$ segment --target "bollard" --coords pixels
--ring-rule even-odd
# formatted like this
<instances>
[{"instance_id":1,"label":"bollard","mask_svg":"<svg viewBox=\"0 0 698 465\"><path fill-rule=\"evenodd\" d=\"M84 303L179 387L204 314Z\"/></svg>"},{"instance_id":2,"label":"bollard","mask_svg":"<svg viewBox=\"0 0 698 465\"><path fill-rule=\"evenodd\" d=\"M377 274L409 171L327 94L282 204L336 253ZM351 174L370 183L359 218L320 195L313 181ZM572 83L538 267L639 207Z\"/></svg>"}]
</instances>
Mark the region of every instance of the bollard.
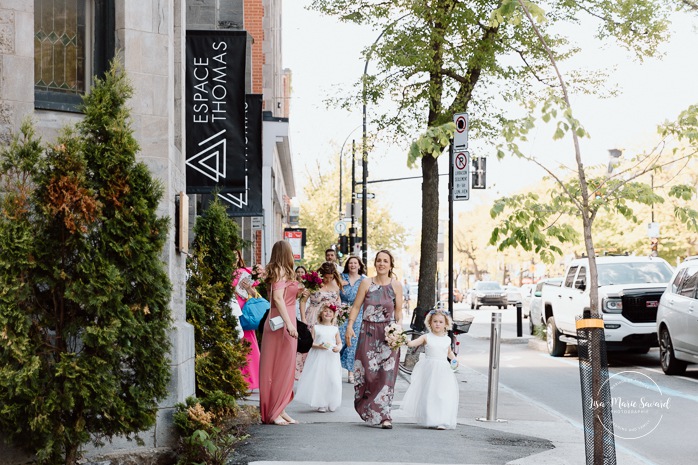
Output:
<instances>
[{"instance_id":1,"label":"bollard","mask_svg":"<svg viewBox=\"0 0 698 465\"><path fill-rule=\"evenodd\" d=\"M501 312L492 312L490 344L490 355L489 370L488 387L487 410L487 418L477 418L478 421L485 421L506 422L506 420L501 420L497 419L498 388L499 378L500 341L501 327Z\"/></svg>"},{"instance_id":2,"label":"bollard","mask_svg":"<svg viewBox=\"0 0 698 465\"><path fill-rule=\"evenodd\" d=\"M523 324L522 320L523 316L522 313L522 302L518 302L516 303L517 323L517 337L522 337L523 333L522 324Z\"/></svg>"}]
</instances>

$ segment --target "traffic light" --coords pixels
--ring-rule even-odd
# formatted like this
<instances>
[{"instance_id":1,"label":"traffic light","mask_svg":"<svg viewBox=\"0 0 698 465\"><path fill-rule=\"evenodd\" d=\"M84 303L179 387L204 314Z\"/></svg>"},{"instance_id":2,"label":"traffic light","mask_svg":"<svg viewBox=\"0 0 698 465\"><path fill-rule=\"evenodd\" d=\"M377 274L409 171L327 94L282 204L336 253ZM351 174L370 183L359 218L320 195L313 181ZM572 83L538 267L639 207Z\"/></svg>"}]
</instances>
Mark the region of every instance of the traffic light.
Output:
<instances>
[{"instance_id":1,"label":"traffic light","mask_svg":"<svg viewBox=\"0 0 698 465\"><path fill-rule=\"evenodd\" d=\"M349 253L349 237L345 235L340 235L339 238L339 251L343 254L345 255Z\"/></svg>"},{"instance_id":2,"label":"traffic light","mask_svg":"<svg viewBox=\"0 0 698 465\"><path fill-rule=\"evenodd\" d=\"M486 189L486 157L473 157L471 161L472 165L472 189Z\"/></svg>"},{"instance_id":3,"label":"traffic light","mask_svg":"<svg viewBox=\"0 0 698 465\"><path fill-rule=\"evenodd\" d=\"M651 245L651 255L653 256L657 256L658 254L658 245L659 239L655 237L650 239Z\"/></svg>"}]
</instances>

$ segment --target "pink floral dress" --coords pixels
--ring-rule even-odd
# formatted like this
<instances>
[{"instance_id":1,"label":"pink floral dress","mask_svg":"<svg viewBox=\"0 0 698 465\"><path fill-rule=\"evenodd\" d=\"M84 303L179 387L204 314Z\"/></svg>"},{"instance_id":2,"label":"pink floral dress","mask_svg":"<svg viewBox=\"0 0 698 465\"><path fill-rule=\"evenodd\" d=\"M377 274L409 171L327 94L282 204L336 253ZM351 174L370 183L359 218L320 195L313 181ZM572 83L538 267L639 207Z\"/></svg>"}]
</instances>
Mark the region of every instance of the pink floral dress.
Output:
<instances>
[{"instance_id":1,"label":"pink floral dress","mask_svg":"<svg viewBox=\"0 0 698 465\"><path fill-rule=\"evenodd\" d=\"M392 421L391 414L391 409L398 369L398 363L399 351L393 351L385 341L385 328L395 320L395 293L392 280L388 285L382 286L375 284L372 279L365 297L363 305L363 319L359 336L354 364L355 384L355 398L354 403L355 409L364 421L372 425L376 425L386 421Z\"/></svg>"}]
</instances>

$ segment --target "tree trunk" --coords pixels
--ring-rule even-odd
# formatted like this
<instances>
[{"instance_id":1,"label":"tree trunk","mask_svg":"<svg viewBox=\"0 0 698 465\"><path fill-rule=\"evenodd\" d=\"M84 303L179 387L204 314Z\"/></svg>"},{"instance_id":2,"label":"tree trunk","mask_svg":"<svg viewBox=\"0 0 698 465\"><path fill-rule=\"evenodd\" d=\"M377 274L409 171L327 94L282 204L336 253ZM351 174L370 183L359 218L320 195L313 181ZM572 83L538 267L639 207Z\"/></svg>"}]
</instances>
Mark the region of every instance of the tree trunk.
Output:
<instances>
[{"instance_id":1,"label":"tree trunk","mask_svg":"<svg viewBox=\"0 0 698 465\"><path fill-rule=\"evenodd\" d=\"M435 279L437 271L437 256L439 197L438 188L438 168L437 159L426 155L422 160L422 172L423 176L422 191L422 230L420 248L421 252L419 278L419 289L417 306L424 309L434 308L435 302Z\"/></svg>"}]
</instances>

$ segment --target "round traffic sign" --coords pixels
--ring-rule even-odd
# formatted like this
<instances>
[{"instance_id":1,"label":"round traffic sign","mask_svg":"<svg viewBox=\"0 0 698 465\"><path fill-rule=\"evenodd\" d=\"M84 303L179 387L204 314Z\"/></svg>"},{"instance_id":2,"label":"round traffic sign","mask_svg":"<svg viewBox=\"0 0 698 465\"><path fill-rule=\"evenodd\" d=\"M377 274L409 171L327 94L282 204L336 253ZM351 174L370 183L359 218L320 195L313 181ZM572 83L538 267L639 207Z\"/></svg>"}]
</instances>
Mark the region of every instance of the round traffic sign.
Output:
<instances>
[{"instance_id":1,"label":"round traffic sign","mask_svg":"<svg viewBox=\"0 0 698 465\"><path fill-rule=\"evenodd\" d=\"M346 233L347 228L346 224L342 221L337 221L334 226L335 232L339 233L337 234L343 234L345 231Z\"/></svg>"},{"instance_id":2,"label":"round traffic sign","mask_svg":"<svg viewBox=\"0 0 698 465\"><path fill-rule=\"evenodd\" d=\"M456 131L459 133L463 133L467 128L467 122L465 116L462 115L457 117L455 122L456 126Z\"/></svg>"},{"instance_id":3,"label":"round traffic sign","mask_svg":"<svg viewBox=\"0 0 698 465\"><path fill-rule=\"evenodd\" d=\"M468 162L466 154L462 152L461 152L456 155L455 160L455 165L458 170L465 170Z\"/></svg>"}]
</instances>

